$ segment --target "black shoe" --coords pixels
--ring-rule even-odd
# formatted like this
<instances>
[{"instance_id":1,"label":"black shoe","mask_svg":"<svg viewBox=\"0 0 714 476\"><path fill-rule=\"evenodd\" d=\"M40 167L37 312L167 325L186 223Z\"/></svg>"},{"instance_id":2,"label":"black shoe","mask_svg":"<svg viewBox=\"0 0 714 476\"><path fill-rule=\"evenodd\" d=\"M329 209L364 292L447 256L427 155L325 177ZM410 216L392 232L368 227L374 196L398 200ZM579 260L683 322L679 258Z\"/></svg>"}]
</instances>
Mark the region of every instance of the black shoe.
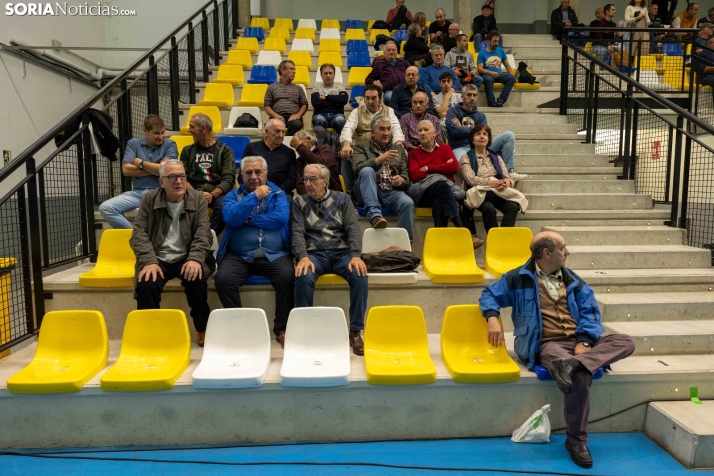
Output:
<instances>
[{"instance_id":1,"label":"black shoe","mask_svg":"<svg viewBox=\"0 0 714 476\"><path fill-rule=\"evenodd\" d=\"M571 393L573 383L572 378L573 374L578 370L584 366L576 359L569 359L567 360L562 360L549 362L547 367L552 377L556 382L561 392L565 394Z\"/></svg>"},{"instance_id":2,"label":"black shoe","mask_svg":"<svg viewBox=\"0 0 714 476\"><path fill-rule=\"evenodd\" d=\"M565 445L566 450L569 452L572 461L579 466L585 468L591 468L593 465L593 461L589 450L585 444L578 446L575 445L566 440Z\"/></svg>"},{"instance_id":3,"label":"black shoe","mask_svg":"<svg viewBox=\"0 0 714 476\"><path fill-rule=\"evenodd\" d=\"M494 107L504 107L504 103L500 102L497 102L496 106Z\"/></svg>"}]
</instances>

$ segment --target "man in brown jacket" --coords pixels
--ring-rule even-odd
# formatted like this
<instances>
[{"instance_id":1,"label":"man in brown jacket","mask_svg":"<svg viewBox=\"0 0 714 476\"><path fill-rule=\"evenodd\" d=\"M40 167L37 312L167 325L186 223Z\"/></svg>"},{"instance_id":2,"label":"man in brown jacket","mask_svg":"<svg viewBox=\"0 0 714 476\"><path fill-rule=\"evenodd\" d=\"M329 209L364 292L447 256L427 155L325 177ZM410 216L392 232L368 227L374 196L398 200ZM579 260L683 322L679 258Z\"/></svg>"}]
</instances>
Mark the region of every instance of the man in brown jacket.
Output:
<instances>
[{"instance_id":1,"label":"man in brown jacket","mask_svg":"<svg viewBox=\"0 0 714 476\"><path fill-rule=\"evenodd\" d=\"M197 344L202 347L204 342L206 326L210 312L208 301L207 278L215 269L215 259L211 252L212 238L206 201L201 192L186 186L186 174L183 164L176 160L168 160L161 164L159 172L159 188L145 194L134 222L130 244L136 256L135 275L135 297L138 309L160 309L161 296L164 286L170 280L180 276L197 333Z\"/></svg>"}]
</instances>

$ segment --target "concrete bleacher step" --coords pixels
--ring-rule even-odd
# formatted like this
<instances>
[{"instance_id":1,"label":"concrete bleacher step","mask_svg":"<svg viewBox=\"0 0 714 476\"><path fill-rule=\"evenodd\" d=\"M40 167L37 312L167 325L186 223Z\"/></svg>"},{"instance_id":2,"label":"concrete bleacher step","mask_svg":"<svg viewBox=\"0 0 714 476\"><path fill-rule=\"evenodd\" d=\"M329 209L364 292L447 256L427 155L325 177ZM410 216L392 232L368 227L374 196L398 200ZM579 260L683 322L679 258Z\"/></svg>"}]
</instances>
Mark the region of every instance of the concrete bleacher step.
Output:
<instances>
[{"instance_id":1,"label":"concrete bleacher step","mask_svg":"<svg viewBox=\"0 0 714 476\"><path fill-rule=\"evenodd\" d=\"M532 154L519 149L515 155L515 166L544 167L609 167L609 157L600 155L589 155L555 154L551 153L545 154Z\"/></svg>"},{"instance_id":2,"label":"concrete bleacher step","mask_svg":"<svg viewBox=\"0 0 714 476\"><path fill-rule=\"evenodd\" d=\"M574 180L542 180L534 176L526 180L520 181L516 186L516 188L527 195L534 193L565 193L569 194L588 193L634 193L634 181L608 180ZM515 170L520 171L522 167L518 166Z\"/></svg>"},{"instance_id":3,"label":"concrete bleacher step","mask_svg":"<svg viewBox=\"0 0 714 476\"><path fill-rule=\"evenodd\" d=\"M714 468L714 413L711 408L713 401L709 400L699 404L689 401L673 401L653 402L648 405L645 422L644 431L648 436L671 454L685 466L692 469ZM687 396L687 388L682 388L683 398Z\"/></svg>"},{"instance_id":4,"label":"concrete bleacher step","mask_svg":"<svg viewBox=\"0 0 714 476\"><path fill-rule=\"evenodd\" d=\"M664 226L647 226L643 227L621 226L565 226L545 226L545 230L555 231L562 235L569 245L592 246L599 246L614 243L621 245L652 245L685 244L686 236L686 230Z\"/></svg>"},{"instance_id":5,"label":"concrete bleacher step","mask_svg":"<svg viewBox=\"0 0 714 476\"><path fill-rule=\"evenodd\" d=\"M532 167L527 164L523 165L515 164L519 173L527 174L538 180L569 180L573 179L580 180L603 180L616 179L618 175L622 175L622 170L611 167Z\"/></svg>"},{"instance_id":6,"label":"concrete bleacher step","mask_svg":"<svg viewBox=\"0 0 714 476\"><path fill-rule=\"evenodd\" d=\"M488 117L489 125L492 128L502 125L507 126L513 124L517 124L524 125L528 124L539 125L568 124L567 117L553 114L541 114L534 111L532 114L516 114L509 112L499 114L495 114Z\"/></svg>"},{"instance_id":7,"label":"concrete bleacher step","mask_svg":"<svg viewBox=\"0 0 714 476\"><path fill-rule=\"evenodd\" d=\"M559 41L552 39L551 35L523 34L508 34L507 37L504 33L505 42L505 46L510 48L521 47L533 47L538 46L542 47L553 46L560 47Z\"/></svg>"},{"instance_id":8,"label":"concrete bleacher step","mask_svg":"<svg viewBox=\"0 0 714 476\"><path fill-rule=\"evenodd\" d=\"M610 193L531 193L528 195L529 205L529 210L631 210L635 209L642 210L652 208L651 196L642 194Z\"/></svg>"},{"instance_id":9,"label":"concrete bleacher step","mask_svg":"<svg viewBox=\"0 0 714 476\"><path fill-rule=\"evenodd\" d=\"M610 293L596 296L604 320L607 324L625 322L637 322L670 321L674 319L685 321L693 321L708 320L714 318L714 291L701 291L699 292L672 292L650 293Z\"/></svg>"},{"instance_id":10,"label":"concrete bleacher step","mask_svg":"<svg viewBox=\"0 0 714 476\"><path fill-rule=\"evenodd\" d=\"M630 335L636 343L635 355L709 354L714 353L714 320L670 320L664 321L629 322L604 323L607 330L614 333L622 333Z\"/></svg>"},{"instance_id":11,"label":"concrete bleacher step","mask_svg":"<svg viewBox=\"0 0 714 476\"><path fill-rule=\"evenodd\" d=\"M560 136L567 135L572 139L577 139L572 134L577 134L578 126L573 124L525 124L513 122L509 123L505 121L488 122L493 134L497 134L506 131L510 131L517 135L521 134L539 136L548 136L548 138L556 138Z\"/></svg>"},{"instance_id":12,"label":"concrete bleacher step","mask_svg":"<svg viewBox=\"0 0 714 476\"><path fill-rule=\"evenodd\" d=\"M633 269L580 269L576 271L580 277L591 285L595 291L597 300L607 295L657 293L678 293L711 292L714 285L714 267L704 268Z\"/></svg>"},{"instance_id":13,"label":"concrete bleacher step","mask_svg":"<svg viewBox=\"0 0 714 476\"><path fill-rule=\"evenodd\" d=\"M533 154L547 154L551 153L555 154L586 155L591 155L595 154L595 144L585 144L578 141L572 141L569 143L548 144L542 141L524 141L517 143L518 151ZM490 107L485 113L488 118L491 111Z\"/></svg>"},{"instance_id":14,"label":"concrete bleacher step","mask_svg":"<svg viewBox=\"0 0 714 476\"><path fill-rule=\"evenodd\" d=\"M519 58L528 58L532 60L553 60L558 60L562 54L562 49L557 43L552 45L540 45L518 46L506 47L507 53L513 54L516 62L523 61ZM518 63L514 65L511 65L514 69L518 67Z\"/></svg>"},{"instance_id":15,"label":"concrete bleacher step","mask_svg":"<svg viewBox=\"0 0 714 476\"><path fill-rule=\"evenodd\" d=\"M571 254L568 260L569 266L574 269L625 269L629 268L648 269L689 268L706 268L711 266L711 253L707 250L681 245L654 245L622 246L618 245L592 246L567 246Z\"/></svg>"}]
</instances>

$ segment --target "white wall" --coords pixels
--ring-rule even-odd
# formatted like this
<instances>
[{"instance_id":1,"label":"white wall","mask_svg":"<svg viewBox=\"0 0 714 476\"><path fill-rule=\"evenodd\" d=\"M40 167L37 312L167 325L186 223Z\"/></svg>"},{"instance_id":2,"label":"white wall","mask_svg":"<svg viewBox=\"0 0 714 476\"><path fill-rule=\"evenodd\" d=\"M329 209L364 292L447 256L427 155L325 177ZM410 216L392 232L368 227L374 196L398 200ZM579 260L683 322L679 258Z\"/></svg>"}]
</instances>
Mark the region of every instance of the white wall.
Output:
<instances>
[{"instance_id":1,"label":"white wall","mask_svg":"<svg viewBox=\"0 0 714 476\"><path fill-rule=\"evenodd\" d=\"M295 19L304 18L326 19L333 18L342 20L351 19L360 19L364 20L375 19L385 20L388 10L395 7L395 2L388 0L365 0L359 1L337 0L330 1L318 0L301 0L297 1L281 0L261 0L261 15L269 18L286 17ZM408 0L404 3L412 13L423 11L431 22L434 18L434 13L437 8L444 8L448 19L453 16L453 0Z\"/></svg>"}]
</instances>

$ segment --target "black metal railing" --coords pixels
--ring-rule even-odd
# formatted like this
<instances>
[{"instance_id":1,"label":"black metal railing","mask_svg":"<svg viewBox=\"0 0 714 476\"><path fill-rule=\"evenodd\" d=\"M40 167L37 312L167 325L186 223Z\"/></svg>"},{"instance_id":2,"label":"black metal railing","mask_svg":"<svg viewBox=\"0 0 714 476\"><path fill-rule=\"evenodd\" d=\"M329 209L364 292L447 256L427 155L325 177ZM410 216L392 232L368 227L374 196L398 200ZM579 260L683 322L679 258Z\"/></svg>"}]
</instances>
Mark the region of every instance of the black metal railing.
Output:
<instances>
[{"instance_id":1,"label":"black metal railing","mask_svg":"<svg viewBox=\"0 0 714 476\"><path fill-rule=\"evenodd\" d=\"M665 64L676 64L670 74L671 84L654 82L654 78L663 79L668 72L661 70L638 75L639 67L651 60L637 51L649 51L633 37L629 38L629 46L621 52L634 51L626 63L612 64L612 48L605 58L591 47L600 40L570 36L562 41L561 102L560 113L568 117L568 122L578 124L585 143L595 144L597 154L607 155L614 166L622 169L621 179L634 180L636 192L651 195L655 203L666 204L670 207L669 226L686 228L689 245L714 249L714 141L714 126L705 118L696 116L697 109L704 110L712 100L711 88L702 88L700 71L710 63L695 58L693 66L691 57ZM605 29L574 28L575 32L588 34ZM700 47L690 37L689 42L694 56ZM637 29L615 29L611 33L637 32ZM690 34L693 30L670 30L675 34ZM686 43L679 46L684 53L688 48ZM666 54L657 61L667 61ZM648 77L653 81L641 82Z\"/></svg>"},{"instance_id":2,"label":"black metal railing","mask_svg":"<svg viewBox=\"0 0 714 476\"><path fill-rule=\"evenodd\" d=\"M122 176L120 160L129 139L143 136L143 121L147 114L160 114L171 131L180 128L180 104L195 103L196 83L209 80L209 66L218 64L220 51L229 49L229 40L237 36L238 22L237 0L211 0L119 75L107 83L94 95L0 170L0 222L3 232L0 238L0 351L33 336L39 328L45 311L42 277L44 271L84 259L96 260L97 246L94 215L97 204L128 189L131 183ZM115 157L105 157L92 145L88 109L98 105L113 119L113 131L120 141L120 149ZM79 122L78 130L56 147L54 142L58 135ZM39 155L51 151L43 158Z\"/></svg>"}]
</instances>

